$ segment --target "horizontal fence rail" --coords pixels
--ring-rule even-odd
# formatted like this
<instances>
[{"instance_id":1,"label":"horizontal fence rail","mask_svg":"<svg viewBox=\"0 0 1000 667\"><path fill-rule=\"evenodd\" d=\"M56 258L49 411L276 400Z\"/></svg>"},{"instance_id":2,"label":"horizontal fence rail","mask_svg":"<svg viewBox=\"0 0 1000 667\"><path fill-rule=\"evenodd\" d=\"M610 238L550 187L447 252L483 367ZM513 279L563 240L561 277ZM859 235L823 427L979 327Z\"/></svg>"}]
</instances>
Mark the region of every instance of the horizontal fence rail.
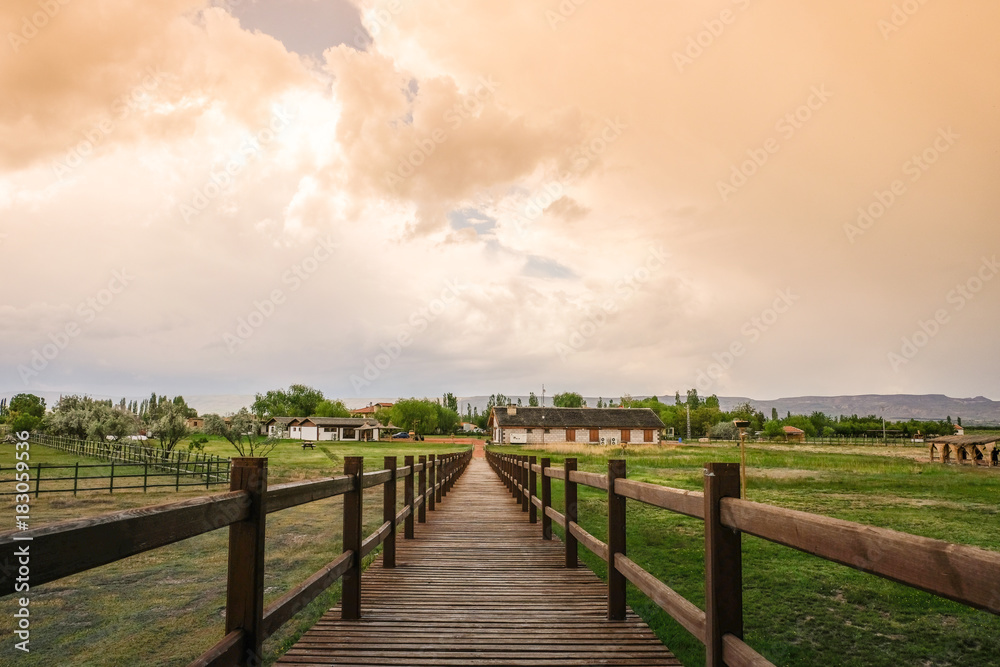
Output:
<instances>
[{"instance_id":1,"label":"horizontal fence rail","mask_svg":"<svg viewBox=\"0 0 1000 667\"><path fill-rule=\"evenodd\" d=\"M117 490L159 487L206 486L229 483L230 459L205 453L175 450L167 451L157 447L149 447L130 442L116 441L89 441L60 436L32 433L28 441L32 443L79 455L103 459L111 466L122 465L143 467L143 473L122 473L105 476L79 477L79 470L74 470L73 476L57 474L53 476L41 474L46 471L50 472L64 466L30 466L37 474L33 479L36 497L39 493L66 492L89 490ZM102 479L108 477L108 484L95 487L78 485L85 479ZM148 484L148 478L155 476L163 478L173 475L174 484L163 482ZM125 485L115 485L115 478L130 477L136 482ZM11 480L0 480L0 495L10 495L4 485ZM86 470L89 464L66 467ZM143 485L137 482L139 477L147 477ZM41 488L42 480L51 488ZM193 481L195 477L200 478L200 482Z\"/></svg>"},{"instance_id":2,"label":"horizontal fence rail","mask_svg":"<svg viewBox=\"0 0 1000 667\"><path fill-rule=\"evenodd\" d=\"M745 533L875 575L985 611L1000 615L1000 553L740 499L739 464L711 462L704 467L704 492L687 491L626 479L625 460L609 460L608 475L578 471L576 458L566 458L562 468L553 467L549 458L495 453L487 449L487 461L525 510L537 507L543 517L542 538L551 540L551 521L565 528L566 567L576 567L580 543L608 564L608 617L612 620L624 618L626 579L706 646L706 664L712 667L765 667L772 664L743 641L741 534ZM625 504L626 498L705 521L705 607L703 611L626 556ZM601 541L577 524L578 484L608 492L608 543ZM551 479L564 480L566 515L552 508Z\"/></svg>"},{"instance_id":3,"label":"horizontal fence rail","mask_svg":"<svg viewBox=\"0 0 1000 667\"><path fill-rule=\"evenodd\" d=\"M234 458L232 462L229 491L177 502L47 525L27 531L12 531L0 534L0 596L15 593L18 554L30 544L31 585L40 585L228 526L229 531L226 619L224 637L190 664L199 666L262 665L262 642L336 581L343 580L342 605L344 619L361 618L361 573L363 557L383 545L383 567L395 567L396 527L402 524L406 540L414 537L414 522L426 522L426 511L435 509L470 463L472 451L452 454L404 457L405 464L399 468L396 457L384 457L383 468L365 473L363 457L345 457L344 476L267 487L267 458ZM264 540L267 514L335 496L344 496L342 548L329 563L265 608L264 604ZM384 522L371 536L362 536L363 490L382 485ZM397 501L397 483L402 479L404 488L402 509Z\"/></svg>"},{"instance_id":4,"label":"horizontal fence rail","mask_svg":"<svg viewBox=\"0 0 1000 667\"><path fill-rule=\"evenodd\" d=\"M112 493L116 491L170 489L177 491L184 487L203 487L208 488L212 485L228 484L228 459L225 463L225 475L209 471L210 462L203 463L203 471L198 472L178 466L171 470L164 471L165 466L148 463L117 463L113 460L107 464L92 464L54 465L38 463L27 468L31 475L29 493L37 497L43 493L52 493L105 492ZM18 494L16 487L18 482L16 478L0 479L0 497ZM6 468L0 467L0 476L9 470L12 475L17 469L14 465ZM96 470L110 471L106 474L88 474Z\"/></svg>"}]
</instances>

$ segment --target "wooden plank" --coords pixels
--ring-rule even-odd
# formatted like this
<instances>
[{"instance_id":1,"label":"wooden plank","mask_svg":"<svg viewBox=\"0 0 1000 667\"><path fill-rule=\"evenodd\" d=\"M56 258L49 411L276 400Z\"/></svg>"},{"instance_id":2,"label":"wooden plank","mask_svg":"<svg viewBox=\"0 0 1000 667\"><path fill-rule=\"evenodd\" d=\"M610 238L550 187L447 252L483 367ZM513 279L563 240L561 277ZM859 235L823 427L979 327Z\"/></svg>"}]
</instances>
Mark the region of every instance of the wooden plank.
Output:
<instances>
[{"instance_id":1,"label":"wooden plank","mask_svg":"<svg viewBox=\"0 0 1000 667\"><path fill-rule=\"evenodd\" d=\"M312 481L287 483L270 488L267 493L265 505L267 514L318 500L343 494L352 489L354 482L353 478L340 476L335 478L328 478Z\"/></svg>"},{"instance_id":2,"label":"wooden plank","mask_svg":"<svg viewBox=\"0 0 1000 667\"><path fill-rule=\"evenodd\" d=\"M608 489L608 542L604 561L612 565L608 570L608 620L624 620L626 613L626 578L613 565L616 556L626 554L626 498L613 491L616 481L626 477L626 461L621 459L609 460L607 477Z\"/></svg>"},{"instance_id":3,"label":"wooden plank","mask_svg":"<svg viewBox=\"0 0 1000 667\"><path fill-rule=\"evenodd\" d=\"M211 667L237 664L244 651L244 634L240 629L229 633L214 646L190 663L188 667Z\"/></svg>"},{"instance_id":4,"label":"wooden plank","mask_svg":"<svg viewBox=\"0 0 1000 667\"><path fill-rule=\"evenodd\" d=\"M629 498L671 511L700 519L704 519L704 493L697 491L689 491L671 488L650 483L626 479L616 480L615 487L617 493Z\"/></svg>"},{"instance_id":5,"label":"wooden plank","mask_svg":"<svg viewBox=\"0 0 1000 667\"><path fill-rule=\"evenodd\" d=\"M616 554L615 561L615 568L620 572L634 585L696 638L703 643L705 635L705 612L679 594L622 554Z\"/></svg>"},{"instance_id":6,"label":"wooden plank","mask_svg":"<svg viewBox=\"0 0 1000 667\"><path fill-rule=\"evenodd\" d=\"M22 540L31 540L31 584L35 586L218 529L246 519L249 515L250 497L244 490L210 495L174 503L138 508L82 519L59 522L27 531L12 531L0 535L0 562L17 562L15 552ZM0 596L15 592L14 571L0 567Z\"/></svg>"},{"instance_id":7,"label":"wooden plank","mask_svg":"<svg viewBox=\"0 0 1000 667\"><path fill-rule=\"evenodd\" d=\"M569 527L570 534L586 547L586 548L606 562L608 561L608 545L588 532L575 522L570 522Z\"/></svg>"},{"instance_id":8,"label":"wooden plank","mask_svg":"<svg viewBox=\"0 0 1000 667\"><path fill-rule=\"evenodd\" d=\"M263 660L262 648L264 637L260 627L264 609L263 604L265 557L265 538L266 512L264 508L264 499L267 489L267 458L232 458L230 473L230 491L246 491L251 499L247 518L230 526L227 576L225 634L241 630L243 637L243 649L238 664L259 663Z\"/></svg>"},{"instance_id":9,"label":"wooden plank","mask_svg":"<svg viewBox=\"0 0 1000 667\"><path fill-rule=\"evenodd\" d=\"M574 470L570 475L570 481L587 486L607 491L608 487L608 480L606 475L596 473Z\"/></svg>"},{"instance_id":10,"label":"wooden plank","mask_svg":"<svg viewBox=\"0 0 1000 667\"><path fill-rule=\"evenodd\" d=\"M351 565L352 553L343 553L269 606L265 611L262 626L262 632L265 639L270 636L279 628L342 576Z\"/></svg>"},{"instance_id":11,"label":"wooden plank","mask_svg":"<svg viewBox=\"0 0 1000 667\"><path fill-rule=\"evenodd\" d=\"M363 474L363 487L365 489L384 484L391 479L394 473L394 469L392 470L383 469L383 470L368 472Z\"/></svg>"},{"instance_id":12,"label":"wooden plank","mask_svg":"<svg viewBox=\"0 0 1000 667\"><path fill-rule=\"evenodd\" d=\"M923 590L989 612L1000 614L1000 553L866 525L732 498L722 501L721 518L724 525L752 535Z\"/></svg>"},{"instance_id":13,"label":"wooden plank","mask_svg":"<svg viewBox=\"0 0 1000 667\"><path fill-rule=\"evenodd\" d=\"M727 667L775 667L775 665L755 651L739 638L731 634L725 634L723 637L723 658Z\"/></svg>"},{"instance_id":14,"label":"wooden plank","mask_svg":"<svg viewBox=\"0 0 1000 667\"><path fill-rule=\"evenodd\" d=\"M740 533L724 526L721 521L721 502L724 497L740 497L740 465L735 463L707 463L704 469L705 539L705 578L706 620L705 638L707 667L724 667L722 637L728 633L741 638L743 631L742 604L742 562Z\"/></svg>"},{"instance_id":15,"label":"wooden plank","mask_svg":"<svg viewBox=\"0 0 1000 667\"><path fill-rule=\"evenodd\" d=\"M545 514L559 525L565 527L566 523L566 519L565 515L557 511L552 507L550 506L545 508Z\"/></svg>"},{"instance_id":16,"label":"wooden plank","mask_svg":"<svg viewBox=\"0 0 1000 667\"><path fill-rule=\"evenodd\" d=\"M607 621L607 586L586 568L566 569L562 544L541 538L484 459L474 459L426 524L416 524L414 539L398 542L396 569L382 569L377 562L363 574L364 617L358 621L342 621L340 608L333 608L278 661L282 665L489 665L680 665L642 621L628 610L624 621Z\"/></svg>"},{"instance_id":17,"label":"wooden plank","mask_svg":"<svg viewBox=\"0 0 1000 667\"><path fill-rule=\"evenodd\" d=\"M343 547L342 552L351 554L351 565L343 575L342 594L342 616L344 620L357 620L361 614L361 580L363 505L363 485L359 482L344 496L343 507ZM344 457L344 474L362 480L363 470L363 457Z\"/></svg>"},{"instance_id":18,"label":"wooden plank","mask_svg":"<svg viewBox=\"0 0 1000 667\"><path fill-rule=\"evenodd\" d=\"M368 555L376 548L385 541L389 534L391 529L394 524L391 522L384 522L377 530L362 541L360 552L362 558Z\"/></svg>"}]
</instances>

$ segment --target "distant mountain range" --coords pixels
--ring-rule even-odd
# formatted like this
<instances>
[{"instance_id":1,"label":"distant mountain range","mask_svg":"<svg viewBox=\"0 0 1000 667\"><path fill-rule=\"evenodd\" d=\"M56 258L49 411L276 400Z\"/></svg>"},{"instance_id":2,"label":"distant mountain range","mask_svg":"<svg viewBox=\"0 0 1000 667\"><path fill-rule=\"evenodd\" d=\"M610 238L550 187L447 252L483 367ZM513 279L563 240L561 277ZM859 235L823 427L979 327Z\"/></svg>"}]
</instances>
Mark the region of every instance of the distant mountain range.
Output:
<instances>
[{"instance_id":1,"label":"distant mountain range","mask_svg":"<svg viewBox=\"0 0 1000 667\"><path fill-rule=\"evenodd\" d=\"M763 400L744 397L719 397L720 407L725 411L746 400L769 416L774 407L782 417L787 413L808 415L817 410L830 416L875 415L893 421L914 419L921 420L942 420L950 416L954 420L960 417L964 425L1000 425L1000 402L980 396L972 398L954 398L939 394L912 395L908 394L881 395L869 394L849 396L803 396ZM213 413L228 414L253 403L254 395L227 394L223 395L197 395L185 396L187 403L201 414ZM460 412L464 414L468 405L482 412L488 404L489 395L458 397ZM353 409L381 401L395 402L399 397L384 397L343 399L346 405ZM61 394L55 392L37 392L49 406L53 406ZM662 402L671 403L675 399L672 392L657 395ZM528 395L509 395L512 401L521 399L523 406L528 404ZM596 407L599 396L589 396L585 398L589 407ZM122 397L96 396L95 398L111 398L116 402ZM545 404L551 406L551 395L545 397ZM15 391L5 395L9 399ZM604 400L618 399L610 396Z\"/></svg>"}]
</instances>

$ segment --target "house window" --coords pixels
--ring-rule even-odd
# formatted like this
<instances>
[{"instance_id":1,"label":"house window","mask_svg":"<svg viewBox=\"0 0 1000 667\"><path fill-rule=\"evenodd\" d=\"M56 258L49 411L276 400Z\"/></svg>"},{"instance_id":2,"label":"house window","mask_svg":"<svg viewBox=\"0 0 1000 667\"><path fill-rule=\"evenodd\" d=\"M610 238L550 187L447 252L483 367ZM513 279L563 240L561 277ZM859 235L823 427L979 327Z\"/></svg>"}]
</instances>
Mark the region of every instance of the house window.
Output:
<instances>
[{"instance_id":1,"label":"house window","mask_svg":"<svg viewBox=\"0 0 1000 667\"><path fill-rule=\"evenodd\" d=\"M356 439L356 430L352 428L345 428L343 436L344 439Z\"/></svg>"},{"instance_id":2,"label":"house window","mask_svg":"<svg viewBox=\"0 0 1000 667\"><path fill-rule=\"evenodd\" d=\"M621 433L620 442L623 443L630 443L630 429L621 429Z\"/></svg>"},{"instance_id":3,"label":"house window","mask_svg":"<svg viewBox=\"0 0 1000 667\"><path fill-rule=\"evenodd\" d=\"M335 428L333 427L324 427L324 432L330 433L335 431Z\"/></svg>"},{"instance_id":4,"label":"house window","mask_svg":"<svg viewBox=\"0 0 1000 667\"><path fill-rule=\"evenodd\" d=\"M526 432L530 434L531 433L533 432L533 429L529 428L525 430L527 431Z\"/></svg>"},{"instance_id":5,"label":"house window","mask_svg":"<svg viewBox=\"0 0 1000 667\"><path fill-rule=\"evenodd\" d=\"M575 442L576 438L576 429L566 429L566 438L567 442Z\"/></svg>"},{"instance_id":6,"label":"house window","mask_svg":"<svg viewBox=\"0 0 1000 667\"><path fill-rule=\"evenodd\" d=\"M594 443L598 443L600 438L599 435L599 429L590 429L589 436L589 442Z\"/></svg>"},{"instance_id":7,"label":"house window","mask_svg":"<svg viewBox=\"0 0 1000 667\"><path fill-rule=\"evenodd\" d=\"M549 434L550 433L550 429L547 428L543 430L545 434Z\"/></svg>"},{"instance_id":8,"label":"house window","mask_svg":"<svg viewBox=\"0 0 1000 667\"><path fill-rule=\"evenodd\" d=\"M653 442L654 438L653 433L654 433L653 429L644 429L644 442Z\"/></svg>"}]
</instances>

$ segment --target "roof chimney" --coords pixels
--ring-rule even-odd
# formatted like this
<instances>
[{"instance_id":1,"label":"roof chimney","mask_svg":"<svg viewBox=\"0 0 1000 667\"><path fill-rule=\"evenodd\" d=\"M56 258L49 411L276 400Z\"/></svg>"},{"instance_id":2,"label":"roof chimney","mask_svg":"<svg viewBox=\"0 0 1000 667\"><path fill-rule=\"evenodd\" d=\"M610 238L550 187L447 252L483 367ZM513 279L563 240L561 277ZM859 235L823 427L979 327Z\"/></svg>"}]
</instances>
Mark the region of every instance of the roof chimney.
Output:
<instances>
[{"instance_id":1,"label":"roof chimney","mask_svg":"<svg viewBox=\"0 0 1000 667\"><path fill-rule=\"evenodd\" d=\"M507 407L507 414L513 416L511 415L516 415L516 407L512 404L508 404Z\"/></svg>"}]
</instances>

